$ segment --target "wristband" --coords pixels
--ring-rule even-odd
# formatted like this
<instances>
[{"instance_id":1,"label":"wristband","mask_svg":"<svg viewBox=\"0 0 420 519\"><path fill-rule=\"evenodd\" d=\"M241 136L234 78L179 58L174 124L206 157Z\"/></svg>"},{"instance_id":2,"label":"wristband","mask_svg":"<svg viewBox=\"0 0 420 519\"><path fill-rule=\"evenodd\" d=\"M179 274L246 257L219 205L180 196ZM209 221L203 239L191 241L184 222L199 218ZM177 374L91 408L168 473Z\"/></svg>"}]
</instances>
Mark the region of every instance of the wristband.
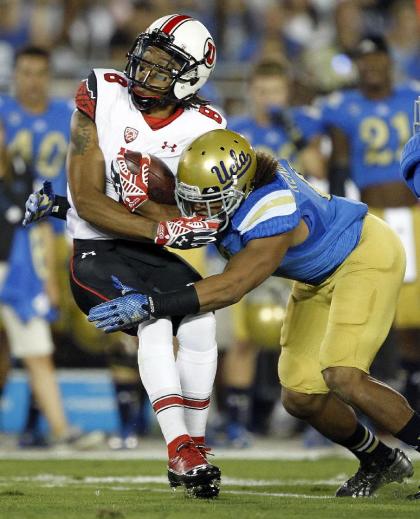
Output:
<instances>
[{"instance_id":1,"label":"wristband","mask_svg":"<svg viewBox=\"0 0 420 519\"><path fill-rule=\"evenodd\" d=\"M196 290L194 286L190 285L173 292L159 293L155 293L149 298L150 310L151 314L155 317L174 316L181 316L199 313L200 309L200 304Z\"/></svg>"}]
</instances>

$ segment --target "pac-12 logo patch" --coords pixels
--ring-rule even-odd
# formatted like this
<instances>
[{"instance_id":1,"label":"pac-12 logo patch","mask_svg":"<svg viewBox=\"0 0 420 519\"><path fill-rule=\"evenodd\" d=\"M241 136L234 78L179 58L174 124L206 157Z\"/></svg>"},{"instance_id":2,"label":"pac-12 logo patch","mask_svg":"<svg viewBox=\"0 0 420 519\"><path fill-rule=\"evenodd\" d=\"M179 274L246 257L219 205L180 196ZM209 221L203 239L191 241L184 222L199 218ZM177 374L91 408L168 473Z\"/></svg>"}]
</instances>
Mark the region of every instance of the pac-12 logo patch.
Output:
<instances>
[{"instance_id":1,"label":"pac-12 logo patch","mask_svg":"<svg viewBox=\"0 0 420 519\"><path fill-rule=\"evenodd\" d=\"M137 138L139 131L131 127L126 127L124 131L124 138L126 143L130 143L134 141Z\"/></svg>"}]
</instances>

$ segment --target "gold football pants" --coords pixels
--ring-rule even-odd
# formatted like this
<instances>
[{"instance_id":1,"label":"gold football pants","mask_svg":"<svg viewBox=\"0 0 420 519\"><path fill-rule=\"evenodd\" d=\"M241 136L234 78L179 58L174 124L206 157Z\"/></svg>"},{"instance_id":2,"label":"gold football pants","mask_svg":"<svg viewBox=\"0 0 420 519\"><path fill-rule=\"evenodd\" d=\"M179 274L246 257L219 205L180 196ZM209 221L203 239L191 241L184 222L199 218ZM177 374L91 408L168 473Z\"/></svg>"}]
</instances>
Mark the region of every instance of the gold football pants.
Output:
<instances>
[{"instance_id":1,"label":"gold football pants","mask_svg":"<svg viewBox=\"0 0 420 519\"><path fill-rule=\"evenodd\" d=\"M399 238L382 220L368 214L365 219L359 244L334 273L318 286L295 282L289 300L281 340L282 349L279 364L279 373L281 384L288 389L307 394L329 392L321 373L325 368L336 366L355 367L367 373L374 358L386 337L393 321L405 270L405 254Z\"/></svg>"}]
</instances>

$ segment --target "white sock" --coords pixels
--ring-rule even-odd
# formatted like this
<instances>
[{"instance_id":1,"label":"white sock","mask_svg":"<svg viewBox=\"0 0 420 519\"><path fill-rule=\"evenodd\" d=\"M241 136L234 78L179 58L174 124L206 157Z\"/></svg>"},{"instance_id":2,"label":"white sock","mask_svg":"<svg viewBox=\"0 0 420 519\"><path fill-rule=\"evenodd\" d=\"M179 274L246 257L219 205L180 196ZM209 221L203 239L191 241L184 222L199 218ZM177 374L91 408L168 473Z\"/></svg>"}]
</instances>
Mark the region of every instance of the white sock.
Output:
<instances>
[{"instance_id":1,"label":"white sock","mask_svg":"<svg viewBox=\"0 0 420 519\"><path fill-rule=\"evenodd\" d=\"M140 376L155 412L163 435L167 444L179 436L188 434L184 416L183 398L181 390L180 380L173 353L172 324L169 318L163 318L143 323L138 328L139 345L138 360Z\"/></svg>"},{"instance_id":2,"label":"white sock","mask_svg":"<svg viewBox=\"0 0 420 519\"><path fill-rule=\"evenodd\" d=\"M200 437L205 436L206 427L212 390L217 367L217 346L215 337L216 327L214 313L208 313L197 316L189 316L184 318L178 330L177 336L179 347L176 364L178 369L184 402L184 411L185 421L189 434L194 437Z\"/></svg>"}]
</instances>

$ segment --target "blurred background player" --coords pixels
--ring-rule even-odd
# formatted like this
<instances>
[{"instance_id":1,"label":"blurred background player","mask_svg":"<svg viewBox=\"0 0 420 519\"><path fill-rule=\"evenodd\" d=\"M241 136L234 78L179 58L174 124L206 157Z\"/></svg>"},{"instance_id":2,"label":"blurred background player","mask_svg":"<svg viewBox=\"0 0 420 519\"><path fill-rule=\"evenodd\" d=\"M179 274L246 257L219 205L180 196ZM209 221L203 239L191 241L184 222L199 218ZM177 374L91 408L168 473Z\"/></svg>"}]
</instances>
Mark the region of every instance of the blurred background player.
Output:
<instances>
[{"instance_id":1,"label":"blurred background player","mask_svg":"<svg viewBox=\"0 0 420 519\"><path fill-rule=\"evenodd\" d=\"M325 160L319 150L320 130L318 111L314 108L309 106L295 106L292 87L293 81L286 65L278 61L270 60L265 60L256 63L250 73L248 81L248 101L249 113L229 119L229 128L242 134L250 141L257 150L269 152L299 165L305 174L318 178L325 178Z\"/></svg>"},{"instance_id":2,"label":"blurred background player","mask_svg":"<svg viewBox=\"0 0 420 519\"><path fill-rule=\"evenodd\" d=\"M394 327L405 381L402 391L413 407L419 410L420 338L420 314L417 310L420 304L420 209L415 198L401 179L399 173L399 162L401 150L410 135L412 124L412 101L420 92L420 85L414 82L395 85L393 78L393 64L387 43L383 37L369 36L362 39L355 50L354 57L359 76L358 89L332 93L322 108L322 122L332 138L332 150L330 170L334 186L333 192L344 193L344 179L350 178L359 190L361 200L369 205L369 211L385 220L399 235L404 245L407 256L407 268L399 299ZM385 370L387 378L395 378L394 370ZM397 363L391 349L392 366Z\"/></svg>"},{"instance_id":3,"label":"blurred background player","mask_svg":"<svg viewBox=\"0 0 420 519\"><path fill-rule=\"evenodd\" d=\"M64 228L61 222L52 223L43 222L41 226L30 230L16 227L10 235L10 247L8 261L3 267L2 275L1 306L2 321L8 336L12 356L21 360L28 371L31 386L35 400L31 402L25 433L21 439L22 445L42 443L37 421L37 405L41 409L48 423L54 444L83 442L89 440L79 431L71 428L65 416L52 357L54 347L49 323L57 317L57 308L59 304L59 292L56 267L57 235L62 235ZM51 98L49 94L51 83L50 57L48 52L38 47L30 46L22 49L15 55L14 96L1 96L0 101L4 152L3 184L7 192L21 200L34 188L48 178L57 190L65 189L66 181L64 166L69 138L69 123L72 111L72 104L64 99ZM19 220L15 206L11 205L4 214L9 224L16 224Z\"/></svg>"}]
</instances>

